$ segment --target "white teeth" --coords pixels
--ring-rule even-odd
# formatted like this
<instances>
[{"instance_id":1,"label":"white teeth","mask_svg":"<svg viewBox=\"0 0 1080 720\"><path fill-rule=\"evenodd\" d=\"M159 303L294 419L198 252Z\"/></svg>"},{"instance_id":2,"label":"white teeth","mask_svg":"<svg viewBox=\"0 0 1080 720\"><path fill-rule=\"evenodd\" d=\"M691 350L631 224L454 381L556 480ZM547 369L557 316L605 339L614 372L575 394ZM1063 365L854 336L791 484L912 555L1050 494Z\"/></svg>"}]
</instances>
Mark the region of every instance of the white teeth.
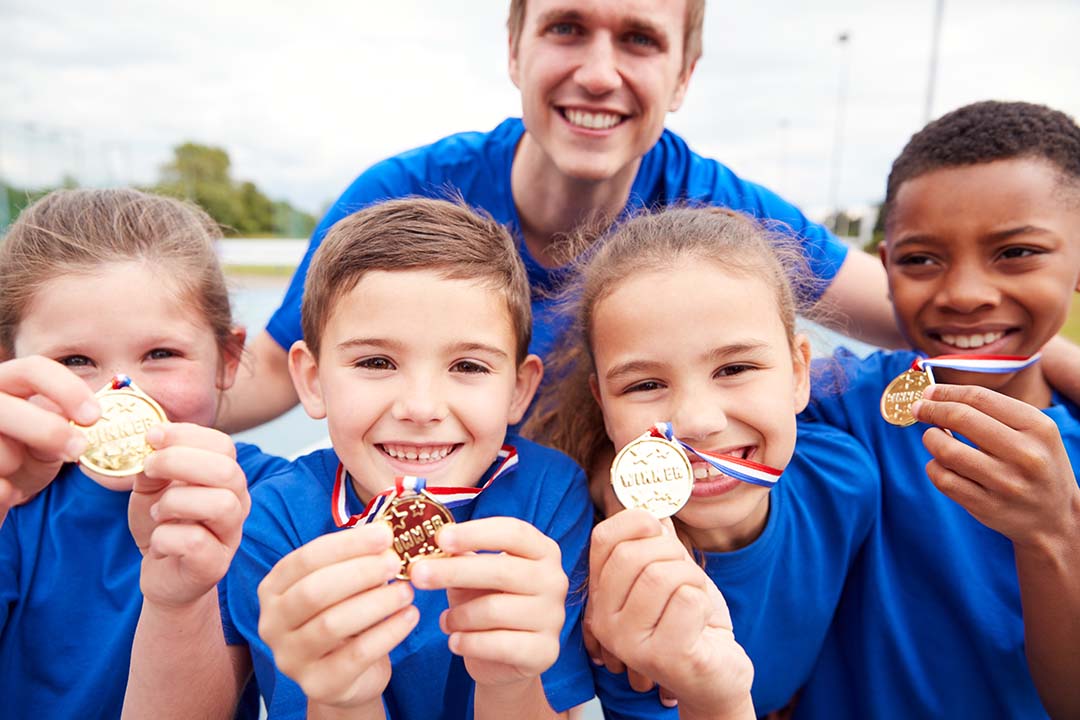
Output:
<instances>
[{"instance_id":1,"label":"white teeth","mask_svg":"<svg viewBox=\"0 0 1080 720\"><path fill-rule=\"evenodd\" d=\"M950 345L963 349L978 348L996 341L1002 337L1005 333L1000 332L990 332L981 334L961 335L941 334L942 341Z\"/></svg>"},{"instance_id":2,"label":"white teeth","mask_svg":"<svg viewBox=\"0 0 1080 720\"><path fill-rule=\"evenodd\" d=\"M571 124L589 129L606 129L616 126L621 120L621 116L616 114L602 113L594 113L573 109L566 109L565 116Z\"/></svg>"},{"instance_id":3,"label":"white teeth","mask_svg":"<svg viewBox=\"0 0 1080 720\"><path fill-rule=\"evenodd\" d=\"M694 479L703 479L707 477L708 473L707 468L709 466L694 466Z\"/></svg>"},{"instance_id":4,"label":"white teeth","mask_svg":"<svg viewBox=\"0 0 1080 720\"><path fill-rule=\"evenodd\" d=\"M391 457L420 463L435 462L444 458L454 450L454 445L428 446L420 447L383 444L381 446L384 452Z\"/></svg>"}]
</instances>

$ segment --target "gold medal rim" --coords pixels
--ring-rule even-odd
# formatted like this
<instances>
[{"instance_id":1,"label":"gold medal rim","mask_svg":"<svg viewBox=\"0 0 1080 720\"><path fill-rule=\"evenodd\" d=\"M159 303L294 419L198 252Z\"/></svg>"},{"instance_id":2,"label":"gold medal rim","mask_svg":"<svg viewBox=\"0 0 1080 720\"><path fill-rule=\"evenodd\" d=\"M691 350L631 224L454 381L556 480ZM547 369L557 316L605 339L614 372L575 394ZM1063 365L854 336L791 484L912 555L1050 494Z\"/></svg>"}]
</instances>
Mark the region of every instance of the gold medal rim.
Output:
<instances>
[{"instance_id":1,"label":"gold medal rim","mask_svg":"<svg viewBox=\"0 0 1080 720\"><path fill-rule=\"evenodd\" d=\"M391 526L391 530L393 534L393 527L388 518L391 509L400 504L414 500L418 497L422 498L426 503L436 508L444 520L444 524L454 524L455 520L450 510L426 490L422 490L418 493L412 493L397 496L387 504L379 514L382 521ZM400 580L409 580L409 566L416 560L407 560L398 554L401 564L401 569L395 577ZM448 556L442 549L435 545L435 552L423 555L423 559L429 559Z\"/></svg>"},{"instance_id":2,"label":"gold medal rim","mask_svg":"<svg viewBox=\"0 0 1080 720\"><path fill-rule=\"evenodd\" d=\"M126 395L136 398L148 406L157 418L159 424L167 421L167 417L162 407L155 400L132 384L122 388L112 388L110 384L98 391L94 396L100 399L107 396ZM79 458L79 464L97 474L109 477L126 477L142 472L145 458L149 453L145 454L131 466L122 470L112 470L98 466L92 461L88 459L87 454L92 447L88 446L86 451ZM83 431L91 429L101 422L100 418L94 425L83 426L71 421L71 425Z\"/></svg>"},{"instance_id":3,"label":"gold medal rim","mask_svg":"<svg viewBox=\"0 0 1080 720\"><path fill-rule=\"evenodd\" d=\"M917 423L917 420L911 415L909 407L904 420L899 420L891 417L886 408L886 399L893 387L901 383L904 378L910 375L921 375L925 377L926 381L922 389L929 386L929 377L925 371L909 368L897 376L887 385L882 394L880 399L879 408L882 418L889 424L899 427L908 427Z\"/></svg>"},{"instance_id":4,"label":"gold medal rim","mask_svg":"<svg viewBox=\"0 0 1080 720\"><path fill-rule=\"evenodd\" d=\"M627 503L621 495L616 480L617 476L616 469L624 455L631 449L637 446L649 443L659 443L671 448L682 461L687 472L688 481L686 485L683 499L671 512L664 514L659 514L647 508L642 508L661 519L675 515L685 506L691 497L694 479L693 468L686 451L679 445L665 438L653 436L643 436L634 439L619 450L611 464L609 479L616 497L625 508L637 507Z\"/></svg>"}]
</instances>

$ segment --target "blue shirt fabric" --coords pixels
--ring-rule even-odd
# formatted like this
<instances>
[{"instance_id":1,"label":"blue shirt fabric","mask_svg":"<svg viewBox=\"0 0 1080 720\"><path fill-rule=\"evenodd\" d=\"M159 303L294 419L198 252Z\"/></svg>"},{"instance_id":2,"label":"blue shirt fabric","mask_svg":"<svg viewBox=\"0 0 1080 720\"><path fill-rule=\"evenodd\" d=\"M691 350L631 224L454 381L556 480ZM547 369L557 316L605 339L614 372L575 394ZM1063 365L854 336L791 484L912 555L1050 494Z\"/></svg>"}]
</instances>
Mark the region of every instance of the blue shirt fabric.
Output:
<instances>
[{"instance_id":1,"label":"blue shirt fabric","mask_svg":"<svg viewBox=\"0 0 1080 720\"><path fill-rule=\"evenodd\" d=\"M332 225L342 218L378 201L415 195L446 199L459 192L468 205L484 210L514 233L533 291L533 336L530 351L545 357L560 329L551 295L543 292L554 287L565 273L565 269L547 269L534 259L523 242L511 188L511 168L516 147L524 132L522 120L511 117L487 133L473 132L456 134L375 164L361 175L344 191L315 229L309 248L297 269L281 305L269 321L267 331L285 349L301 338L300 311L305 276L313 254ZM686 201L723 206L782 223L802 239L812 272L821 282L821 290L832 280L846 256L847 248L823 227L808 220L798 209L762 186L741 179L721 163L696 155L680 137L666 129L655 146L644 156L634 182L626 211L658 207Z\"/></svg>"},{"instance_id":2,"label":"blue shirt fabric","mask_svg":"<svg viewBox=\"0 0 1080 720\"><path fill-rule=\"evenodd\" d=\"M323 449L296 460L290 469L260 484L253 493L253 506L244 530L244 540L227 577L223 617L230 643L249 645L258 682L271 719L306 717L306 699L300 687L276 668L270 650L258 635L258 583L283 556L318 537L338 530L331 515L331 495L339 460L332 449ZM525 520L556 541L561 548L563 568L570 580L560 655L554 666L541 676L548 702L559 712L587 701L594 695L588 659L581 639L580 620L584 599L579 589L583 583L592 513L584 472L565 455L515 436L506 440L518 449L518 467L497 479L471 502L451 510L458 522L502 515ZM429 718L471 718L473 682L460 659L448 652L447 638L438 627L439 614L448 607L446 592L416 590L414 603L420 611L420 623L398 647L391 651L392 677L382 697L390 720L425 720ZM346 488L348 513L357 514L364 509L351 484Z\"/></svg>"},{"instance_id":3,"label":"blue shirt fabric","mask_svg":"<svg viewBox=\"0 0 1080 720\"><path fill-rule=\"evenodd\" d=\"M924 469L931 457L921 441L927 426L920 423L904 428L887 425L878 412L881 394L891 380L910 367L916 356L913 352L877 352L863 361L841 350L807 413L852 432L877 458L883 482L881 515L850 575L837 616L818 665L795 711L800 718L1046 718L1026 663L1019 587L1012 544L1008 539L980 523L965 510L934 487ZM1058 398L1045 413L1057 423L1074 469L1080 459L1080 409Z\"/></svg>"},{"instance_id":4,"label":"blue shirt fabric","mask_svg":"<svg viewBox=\"0 0 1080 720\"><path fill-rule=\"evenodd\" d=\"M115 492L96 484L75 465L65 465L58 477L30 502L12 509L0 529L0 689L6 716L24 718L119 718L128 676L131 647L142 604L139 582L142 557L130 533L127 520L129 492ZM250 483L286 464L285 460L261 453L254 445L237 445L238 460ZM258 717L257 696L238 713L244 717Z\"/></svg>"},{"instance_id":5,"label":"blue shirt fabric","mask_svg":"<svg viewBox=\"0 0 1080 720\"><path fill-rule=\"evenodd\" d=\"M758 715L783 708L809 677L833 617L850 566L876 520L880 502L880 483L875 465L867 452L849 435L820 424L800 422L795 453L778 484L770 492L769 516L761 535L747 546L733 552L704 554L706 572L721 591L730 609L736 638L753 662L755 672L751 695ZM678 718L678 711L661 706L657 692L637 693L630 687L625 674L613 675L600 666L594 670L597 692L609 720Z\"/></svg>"}]
</instances>

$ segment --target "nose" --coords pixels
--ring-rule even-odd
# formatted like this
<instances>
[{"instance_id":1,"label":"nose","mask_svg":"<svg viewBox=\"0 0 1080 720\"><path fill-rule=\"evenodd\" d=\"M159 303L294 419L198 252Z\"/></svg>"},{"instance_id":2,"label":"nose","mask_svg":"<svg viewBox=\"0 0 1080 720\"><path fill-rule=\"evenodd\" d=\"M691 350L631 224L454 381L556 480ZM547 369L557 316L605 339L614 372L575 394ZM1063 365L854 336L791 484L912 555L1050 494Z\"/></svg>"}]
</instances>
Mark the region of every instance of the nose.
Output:
<instances>
[{"instance_id":1,"label":"nose","mask_svg":"<svg viewBox=\"0 0 1080 720\"><path fill-rule=\"evenodd\" d=\"M718 398L716 394L693 390L677 394L670 410L670 417L675 435L689 444L700 443L707 440L713 435L726 429L728 422L722 398Z\"/></svg>"},{"instance_id":2,"label":"nose","mask_svg":"<svg viewBox=\"0 0 1080 720\"><path fill-rule=\"evenodd\" d=\"M618 58L613 38L608 33L597 33L586 46L584 54L574 76L575 81L591 95L603 95L611 92L621 86L622 80L618 65Z\"/></svg>"},{"instance_id":3,"label":"nose","mask_svg":"<svg viewBox=\"0 0 1080 720\"><path fill-rule=\"evenodd\" d=\"M448 411L445 396L441 389L440 384L434 377L425 374L413 374L403 378L392 408L392 416L397 420L424 425L440 421L446 417Z\"/></svg>"},{"instance_id":4,"label":"nose","mask_svg":"<svg viewBox=\"0 0 1080 720\"><path fill-rule=\"evenodd\" d=\"M1000 301L1001 293L981 267L971 263L956 264L946 273L937 296L938 306L944 309L966 314L996 306Z\"/></svg>"}]
</instances>

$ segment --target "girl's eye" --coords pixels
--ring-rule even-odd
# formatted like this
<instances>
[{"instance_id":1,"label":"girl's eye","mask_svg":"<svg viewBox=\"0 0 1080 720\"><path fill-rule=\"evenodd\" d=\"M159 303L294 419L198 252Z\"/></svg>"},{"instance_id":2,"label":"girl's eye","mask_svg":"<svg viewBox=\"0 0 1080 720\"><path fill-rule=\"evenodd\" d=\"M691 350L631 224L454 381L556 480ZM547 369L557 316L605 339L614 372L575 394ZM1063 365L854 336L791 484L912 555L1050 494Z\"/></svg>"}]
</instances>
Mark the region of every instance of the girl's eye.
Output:
<instances>
[{"instance_id":1,"label":"girl's eye","mask_svg":"<svg viewBox=\"0 0 1080 720\"><path fill-rule=\"evenodd\" d=\"M388 358L378 356L359 360L354 366L374 370L392 370L396 369L394 365Z\"/></svg>"},{"instance_id":2,"label":"girl's eye","mask_svg":"<svg viewBox=\"0 0 1080 720\"><path fill-rule=\"evenodd\" d=\"M755 367L747 364L737 364L727 365L720 368L716 371L715 376L720 377L729 377L741 374L755 369Z\"/></svg>"},{"instance_id":3,"label":"girl's eye","mask_svg":"<svg viewBox=\"0 0 1080 720\"><path fill-rule=\"evenodd\" d=\"M662 389L662 385L660 382L652 380L647 380L628 386L624 391L624 393L648 392Z\"/></svg>"},{"instance_id":4,"label":"girl's eye","mask_svg":"<svg viewBox=\"0 0 1080 720\"><path fill-rule=\"evenodd\" d=\"M82 355L70 355L58 359L59 362L69 368L92 367L94 365L93 361L86 356Z\"/></svg>"},{"instance_id":5,"label":"girl's eye","mask_svg":"<svg viewBox=\"0 0 1080 720\"><path fill-rule=\"evenodd\" d=\"M154 360L159 360L168 359L176 356L179 354L172 350L161 348L156 348L147 353L147 358Z\"/></svg>"},{"instance_id":6,"label":"girl's eye","mask_svg":"<svg viewBox=\"0 0 1080 720\"><path fill-rule=\"evenodd\" d=\"M477 362L469 360L463 360L458 362L451 367L451 370L456 372L468 374L485 374L491 371L485 366Z\"/></svg>"}]
</instances>

